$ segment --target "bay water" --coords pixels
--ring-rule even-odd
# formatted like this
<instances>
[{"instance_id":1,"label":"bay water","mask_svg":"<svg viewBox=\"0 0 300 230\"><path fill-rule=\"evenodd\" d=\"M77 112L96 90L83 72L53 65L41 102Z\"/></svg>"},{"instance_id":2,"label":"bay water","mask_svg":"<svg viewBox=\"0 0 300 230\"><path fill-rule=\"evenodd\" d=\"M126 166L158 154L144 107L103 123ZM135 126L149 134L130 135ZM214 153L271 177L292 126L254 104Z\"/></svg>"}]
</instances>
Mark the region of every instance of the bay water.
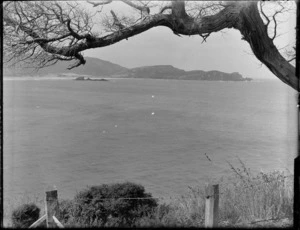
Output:
<instances>
[{"instance_id":1,"label":"bay water","mask_svg":"<svg viewBox=\"0 0 300 230\"><path fill-rule=\"evenodd\" d=\"M21 79L14 78L4 80L4 146L4 178L4 200L11 200L29 194L36 194L42 197L46 190L55 186L58 190L60 198L72 198L76 193L87 186L130 181L142 184L146 190L156 196L164 197L186 193L188 186L196 186L215 181L232 173L229 164L239 167L239 157L254 174L260 171L286 170L293 175L293 163L297 150L297 120L296 91L277 80L266 80L246 82L222 82L137 79L109 79L109 81L76 81L69 79Z\"/></svg>"}]
</instances>

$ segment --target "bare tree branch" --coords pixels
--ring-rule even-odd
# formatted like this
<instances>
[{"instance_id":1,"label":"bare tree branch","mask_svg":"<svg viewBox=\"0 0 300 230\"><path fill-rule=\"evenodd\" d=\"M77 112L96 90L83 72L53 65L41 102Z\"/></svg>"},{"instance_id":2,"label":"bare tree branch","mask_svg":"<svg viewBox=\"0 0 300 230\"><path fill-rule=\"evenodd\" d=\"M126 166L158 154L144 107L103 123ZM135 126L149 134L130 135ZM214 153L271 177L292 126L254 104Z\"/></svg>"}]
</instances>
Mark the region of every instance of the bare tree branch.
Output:
<instances>
[{"instance_id":1,"label":"bare tree branch","mask_svg":"<svg viewBox=\"0 0 300 230\"><path fill-rule=\"evenodd\" d=\"M134 3L134 1L124 0L122 0L123 2L132 7L138 10L139 10L146 15L148 15L150 12L150 8L146 6L141 6L137 4Z\"/></svg>"},{"instance_id":2,"label":"bare tree branch","mask_svg":"<svg viewBox=\"0 0 300 230\"><path fill-rule=\"evenodd\" d=\"M19 43L22 44L29 44L41 42L50 43L48 42L58 41L68 37L73 34L69 33L58 37L49 39L41 38L34 39L29 41L21 42Z\"/></svg>"},{"instance_id":3,"label":"bare tree branch","mask_svg":"<svg viewBox=\"0 0 300 230\"><path fill-rule=\"evenodd\" d=\"M266 27L267 28L270 22L270 20L266 15L263 9L264 2L262 1L258 2L260 3L260 11L264 17L267 22Z\"/></svg>"},{"instance_id":4,"label":"bare tree branch","mask_svg":"<svg viewBox=\"0 0 300 230\"><path fill-rule=\"evenodd\" d=\"M76 63L68 68L70 70L81 65L84 65L86 62L84 58L80 53L77 53L73 56L78 59L77 63Z\"/></svg>"},{"instance_id":5,"label":"bare tree branch","mask_svg":"<svg viewBox=\"0 0 300 230\"><path fill-rule=\"evenodd\" d=\"M286 61L289 62L290 62L296 59L296 57L294 57L288 60Z\"/></svg>"},{"instance_id":6,"label":"bare tree branch","mask_svg":"<svg viewBox=\"0 0 300 230\"><path fill-rule=\"evenodd\" d=\"M113 25L116 25L119 29L123 29L125 26L122 24L120 22L113 10L110 11L113 17L114 21Z\"/></svg>"},{"instance_id":7,"label":"bare tree branch","mask_svg":"<svg viewBox=\"0 0 300 230\"><path fill-rule=\"evenodd\" d=\"M270 39L274 40L276 38L277 34L277 22L275 18L276 14L275 13L272 17L275 25L274 28L274 33L272 38Z\"/></svg>"},{"instance_id":8,"label":"bare tree branch","mask_svg":"<svg viewBox=\"0 0 300 230\"><path fill-rule=\"evenodd\" d=\"M78 59L80 64L84 64L83 57L75 50L70 50L75 46L81 43L79 42L84 39L88 43L94 40L93 34L90 34L93 24L88 14L85 13L78 8L76 4L65 3L68 5L64 8L57 2L49 2L38 4L34 2L14 2L13 8L6 6L7 10L4 15L4 22L7 30L10 30L10 33L4 33L6 42L5 50L10 51L5 54L5 59L9 62L15 59L18 62L24 61L23 56L35 61L38 66L42 67L49 63L53 63L54 59L60 60L65 59L61 56L68 60ZM37 44L48 55L42 55L40 49L33 48L29 48L31 44ZM73 20L77 33L71 26L71 18ZM14 11L16 17L12 17L10 13ZM82 36L79 32L81 31L86 31ZM33 51L28 56L27 54L30 49ZM9 43L12 43L11 46L13 50L9 49ZM69 45L64 47L67 43ZM32 61L28 63L32 64Z\"/></svg>"},{"instance_id":9,"label":"bare tree branch","mask_svg":"<svg viewBox=\"0 0 300 230\"><path fill-rule=\"evenodd\" d=\"M85 39L83 38L88 38L92 39L92 35L88 34L84 35L80 35L72 29L70 23L71 25L71 21L69 18L67 21L67 26L69 31L70 31L69 35L71 35L78 40ZM78 28L80 27L78 24Z\"/></svg>"},{"instance_id":10,"label":"bare tree branch","mask_svg":"<svg viewBox=\"0 0 300 230\"><path fill-rule=\"evenodd\" d=\"M96 3L89 0L86 1L94 6L92 7L98 7L96 6L108 4L112 2L112 0L110 0L99 2Z\"/></svg>"},{"instance_id":11,"label":"bare tree branch","mask_svg":"<svg viewBox=\"0 0 300 230\"><path fill-rule=\"evenodd\" d=\"M202 43L205 42L207 41L205 40L209 37L210 33L206 33L208 34L199 34L203 39Z\"/></svg>"},{"instance_id":12,"label":"bare tree branch","mask_svg":"<svg viewBox=\"0 0 300 230\"><path fill-rule=\"evenodd\" d=\"M159 14L162 14L165 10L170 9L172 9L172 5L167 5L162 8L161 9L159 12Z\"/></svg>"},{"instance_id":13,"label":"bare tree branch","mask_svg":"<svg viewBox=\"0 0 300 230\"><path fill-rule=\"evenodd\" d=\"M283 4L271 17L274 22L274 34L270 37L267 29L270 25L270 18L262 8L262 4L260 2L261 10L259 11L257 2L253 2L199 3L200 7L193 9L187 13L185 1L172 1L172 4L164 7L156 14L150 15L150 9L147 3L124 0L122 2L141 12L141 16L138 20L118 15L114 11L110 11L110 17L106 19L106 24L110 30L108 34L97 36L92 32L93 24L91 16L83 9L78 6L79 3L43 2L17 2L5 5L4 20L4 38L5 58L9 60L13 58L19 60L24 57L34 58L41 67L62 60L78 60L70 69L86 63L81 52L90 49L108 46L141 33L158 26L163 26L171 29L173 33L179 36L184 35L200 35L204 42L211 33L220 31L226 28L233 28L239 30L244 40L248 42L255 56L281 80L298 91L298 78L295 74L295 68L280 54L273 41L278 34L277 28L278 22L276 15L284 11ZM87 1L95 7L106 5L113 1L107 1L97 2ZM171 9L171 14L162 14L166 9ZM267 21L265 25L263 18Z\"/></svg>"}]
</instances>

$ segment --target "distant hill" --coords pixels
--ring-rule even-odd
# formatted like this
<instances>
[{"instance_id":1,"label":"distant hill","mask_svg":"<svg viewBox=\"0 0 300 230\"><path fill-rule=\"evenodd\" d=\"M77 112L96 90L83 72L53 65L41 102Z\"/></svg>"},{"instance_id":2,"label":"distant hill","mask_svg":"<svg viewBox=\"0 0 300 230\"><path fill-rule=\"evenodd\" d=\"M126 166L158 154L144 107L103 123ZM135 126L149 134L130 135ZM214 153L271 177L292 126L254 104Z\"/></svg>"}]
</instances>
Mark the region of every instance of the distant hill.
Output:
<instances>
[{"instance_id":1,"label":"distant hill","mask_svg":"<svg viewBox=\"0 0 300 230\"><path fill-rule=\"evenodd\" d=\"M39 70L33 72L33 69L4 69L4 75L9 76L13 76L11 75L18 76L26 75L35 76L57 75L72 74L82 75L99 76L110 76L116 74L120 72L126 72L127 68L121 66L113 63L96 58L86 57L86 64L70 70L67 69L72 62L67 62L61 61L52 66L46 67Z\"/></svg>"},{"instance_id":2,"label":"distant hill","mask_svg":"<svg viewBox=\"0 0 300 230\"><path fill-rule=\"evenodd\" d=\"M236 72L230 73L226 73L219 71L214 70L210 71L195 70L191 71L187 71L177 68L176 68L171 65L165 65L145 66L129 69L113 63L96 58L86 57L86 63L84 66L80 66L71 70L67 69L70 64L69 62L59 62L52 66L40 69L39 71L33 73L31 69L26 69L18 70L8 69L4 68L4 76L45 76L49 75L60 76L69 76L80 75L100 77L113 77L136 78L168 79L189 80L231 81L240 81L253 80L249 78L245 78L240 74Z\"/></svg>"},{"instance_id":3,"label":"distant hill","mask_svg":"<svg viewBox=\"0 0 300 230\"><path fill-rule=\"evenodd\" d=\"M186 73L185 71L174 67L170 65L156 65L154 66L146 66L130 69L129 68L127 77L132 78L144 78L163 79L178 79Z\"/></svg>"},{"instance_id":4,"label":"distant hill","mask_svg":"<svg viewBox=\"0 0 300 230\"><path fill-rule=\"evenodd\" d=\"M214 70L212 71L207 71L207 72L199 70L194 70L196 71L188 71L185 79L190 80L201 80L220 81L249 81L253 79L247 78L243 78L243 76L237 72L230 73L226 73L219 71Z\"/></svg>"},{"instance_id":5,"label":"distant hill","mask_svg":"<svg viewBox=\"0 0 300 230\"><path fill-rule=\"evenodd\" d=\"M232 73L226 73L219 71L214 70L205 72L201 70L187 71L182 70L174 67L170 65L159 65L155 66L149 66L134 68L128 70L128 77L133 78L144 78L163 79L167 79L190 80L198 80L221 81L241 81L252 80L249 78L245 78L240 74L236 72Z\"/></svg>"}]
</instances>

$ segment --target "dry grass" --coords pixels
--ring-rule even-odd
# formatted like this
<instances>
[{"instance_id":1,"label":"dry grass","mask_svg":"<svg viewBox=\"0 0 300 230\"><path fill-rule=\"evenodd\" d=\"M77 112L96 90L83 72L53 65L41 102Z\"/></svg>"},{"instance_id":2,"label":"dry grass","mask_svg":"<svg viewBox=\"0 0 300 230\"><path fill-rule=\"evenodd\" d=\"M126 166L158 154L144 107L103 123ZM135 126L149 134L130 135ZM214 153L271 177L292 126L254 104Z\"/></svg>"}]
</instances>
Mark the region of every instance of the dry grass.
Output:
<instances>
[{"instance_id":1,"label":"dry grass","mask_svg":"<svg viewBox=\"0 0 300 230\"><path fill-rule=\"evenodd\" d=\"M293 218L293 175L287 176L285 172L277 171L266 173L262 172L254 176L240 159L240 167L235 167L229 163L233 176L219 182L220 189L219 204L219 227L259 227L257 226L274 227L291 226ZM188 193L181 197L173 198L163 218L153 218L163 226L168 226L168 222L176 226L187 227L204 227L204 221L205 204L204 187L199 187L190 188Z\"/></svg>"},{"instance_id":2,"label":"dry grass","mask_svg":"<svg viewBox=\"0 0 300 230\"><path fill-rule=\"evenodd\" d=\"M293 219L293 176L280 171L275 171L267 173L262 172L254 176L240 159L240 167L235 167L228 163L234 175L219 182L220 190L219 205L220 209L219 218L219 227L291 227ZM189 191L182 196L174 197L168 203L162 202L151 216L145 216L136 221L135 227L204 227L204 221L205 205L204 186L189 187ZM11 202L5 202L4 211L5 211L4 222L5 226L10 227L10 216L12 211L18 206L25 203L33 202L41 208L41 216L44 212L43 198L26 196ZM80 225L80 221L76 220L77 227L89 227Z\"/></svg>"},{"instance_id":3,"label":"dry grass","mask_svg":"<svg viewBox=\"0 0 300 230\"><path fill-rule=\"evenodd\" d=\"M221 217L224 221L228 221L233 224L252 223L264 222L261 220L270 220L293 219L293 175L286 175L286 173L281 171L275 171L267 173L262 172L254 176L240 159L241 168L237 168L230 164L229 164L236 178L231 178L230 183L221 183L221 188L220 211Z\"/></svg>"}]
</instances>

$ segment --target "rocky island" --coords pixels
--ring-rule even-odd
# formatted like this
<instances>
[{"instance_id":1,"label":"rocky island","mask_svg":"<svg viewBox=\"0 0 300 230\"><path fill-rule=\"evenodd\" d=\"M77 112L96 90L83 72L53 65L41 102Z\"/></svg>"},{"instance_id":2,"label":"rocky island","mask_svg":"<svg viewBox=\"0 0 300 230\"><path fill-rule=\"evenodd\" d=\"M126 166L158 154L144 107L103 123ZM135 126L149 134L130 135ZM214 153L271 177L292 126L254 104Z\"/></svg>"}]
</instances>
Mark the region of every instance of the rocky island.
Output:
<instances>
[{"instance_id":1,"label":"rocky island","mask_svg":"<svg viewBox=\"0 0 300 230\"><path fill-rule=\"evenodd\" d=\"M86 78L81 76L76 78L75 79L75 80L82 81L109 81L106 79L102 79L104 78L98 79L92 79L88 77Z\"/></svg>"}]
</instances>

